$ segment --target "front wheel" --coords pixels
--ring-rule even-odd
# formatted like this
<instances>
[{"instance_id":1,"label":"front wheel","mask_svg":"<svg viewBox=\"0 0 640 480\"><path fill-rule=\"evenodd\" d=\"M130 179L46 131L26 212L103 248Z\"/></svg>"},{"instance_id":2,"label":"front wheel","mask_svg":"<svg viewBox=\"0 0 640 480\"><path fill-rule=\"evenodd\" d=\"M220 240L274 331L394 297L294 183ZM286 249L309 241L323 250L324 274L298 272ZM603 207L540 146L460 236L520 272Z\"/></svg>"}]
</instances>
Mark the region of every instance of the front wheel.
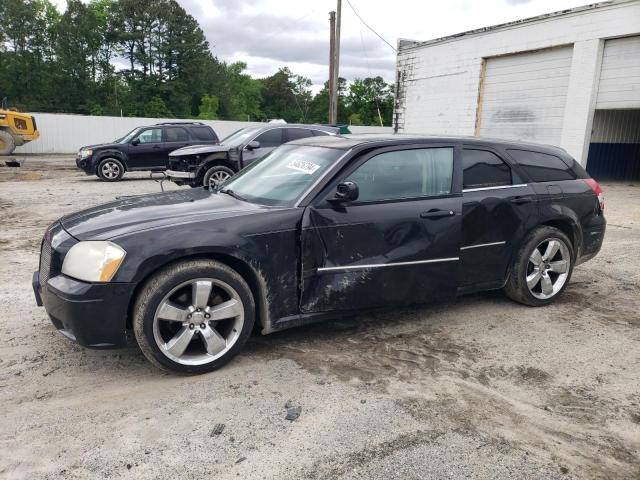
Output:
<instances>
[{"instance_id":1,"label":"front wheel","mask_svg":"<svg viewBox=\"0 0 640 480\"><path fill-rule=\"evenodd\" d=\"M234 175L234 171L230 168L222 165L215 165L207 170L203 178L203 186L210 188L215 188L229 178Z\"/></svg>"},{"instance_id":2,"label":"front wheel","mask_svg":"<svg viewBox=\"0 0 640 480\"><path fill-rule=\"evenodd\" d=\"M99 163L97 170L97 174L100 179L107 182L113 182L121 180L124 174L124 165L118 159L112 158L106 158Z\"/></svg>"},{"instance_id":3,"label":"front wheel","mask_svg":"<svg viewBox=\"0 0 640 480\"><path fill-rule=\"evenodd\" d=\"M205 260L191 260L172 265L151 278L142 289L135 304L133 315L134 334L143 354L154 364L162 369L186 373L205 373L216 369L225 364L238 353L248 338L253 328L255 313L254 301L249 287L239 274L227 266L218 262Z\"/></svg>"},{"instance_id":4,"label":"front wheel","mask_svg":"<svg viewBox=\"0 0 640 480\"><path fill-rule=\"evenodd\" d=\"M517 254L507 282L504 288L506 295L513 300L531 306L541 306L549 304L559 296L567 286L572 273L574 256L572 243L563 232L555 228L544 226L536 229L529 234Z\"/></svg>"},{"instance_id":5,"label":"front wheel","mask_svg":"<svg viewBox=\"0 0 640 480\"><path fill-rule=\"evenodd\" d=\"M0 155L10 155L14 151L16 146L15 141L13 137L8 131L0 130Z\"/></svg>"}]
</instances>

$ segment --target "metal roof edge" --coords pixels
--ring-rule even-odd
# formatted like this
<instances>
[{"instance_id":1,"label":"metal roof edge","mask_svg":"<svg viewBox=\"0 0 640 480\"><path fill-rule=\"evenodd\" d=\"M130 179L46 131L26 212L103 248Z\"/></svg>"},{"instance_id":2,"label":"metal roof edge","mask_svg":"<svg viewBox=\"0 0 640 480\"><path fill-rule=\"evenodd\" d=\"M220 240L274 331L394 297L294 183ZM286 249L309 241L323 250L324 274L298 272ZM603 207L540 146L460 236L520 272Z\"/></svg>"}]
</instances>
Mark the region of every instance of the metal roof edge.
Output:
<instances>
[{"instance_id":1,"label":"metal roof edge","mask_svg":"<svg viewBox=\"0 0 640 480\"><path fill-rule=\"evenodd\" d=\"M458 33L429 40L423 41L399 38L398 41L398 54L411 49L424 47L458 39L465 37L514 27L530 23L534 23L558 17L585 12L598 9L621 5L627 3L636 3L638 0L609 0L601 2L588 4L581 6L517 20L505 23L483 27Z\"/></svg>"}]
</instances>

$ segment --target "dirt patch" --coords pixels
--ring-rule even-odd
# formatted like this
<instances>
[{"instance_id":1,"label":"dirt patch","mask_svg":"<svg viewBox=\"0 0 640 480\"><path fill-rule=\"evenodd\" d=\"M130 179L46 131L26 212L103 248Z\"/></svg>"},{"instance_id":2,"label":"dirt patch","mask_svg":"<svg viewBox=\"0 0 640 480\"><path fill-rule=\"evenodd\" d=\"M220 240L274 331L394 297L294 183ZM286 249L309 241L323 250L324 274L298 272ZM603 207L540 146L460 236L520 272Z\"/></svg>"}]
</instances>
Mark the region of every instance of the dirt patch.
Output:
<instances>
[{"instance_id":1,"label":"dirt patch","mask_svg":"<svg viewBox=\"0 0 640 480\"><path fill-rule=\"evenodd\" d=\"M640 477L640 258L633 253L640 251L640 188L619 184L604 185L609 226L601 255L576 269L566 294L552 306L535 309L512 303L497 292L465 297L455 302L362 315L253 338L238 358L215 374L181 378L154 370L135 347L117 351L91 351L75 346L55 331L42 309L36 307L30 285L31 273L37 268L39 243L46 226L62 215L121 196L160 191L159 185L141 175L127 175L126 181L108 185L73 169L73 158L27 159L27 178L0 168L0 207L3 224L0 233L0 398L0 477L7 478L446 478L636 478ZM286 420L288 404L301 408L295 421ZM226 426L219 435L210 433L220 423Z\"/></svg>"}]
</instances>

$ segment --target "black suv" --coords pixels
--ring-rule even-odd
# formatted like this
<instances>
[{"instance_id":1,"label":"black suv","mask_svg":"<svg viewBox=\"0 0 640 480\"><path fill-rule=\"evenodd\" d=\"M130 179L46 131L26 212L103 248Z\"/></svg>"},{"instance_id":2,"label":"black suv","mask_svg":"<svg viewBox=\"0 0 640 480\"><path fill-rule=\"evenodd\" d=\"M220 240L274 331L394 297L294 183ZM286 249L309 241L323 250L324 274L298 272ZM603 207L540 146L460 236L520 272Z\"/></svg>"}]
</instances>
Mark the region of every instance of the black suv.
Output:
<instances>
[{"instance_id":1,"label":"black suv","mask_svg":"<svg viewBox=\"0 0 640 480\"><path fill-rule=\"evenodd\" d=\"M169 157L169 165L166 175L173 181L179 184L187 184L193 187L205 186L210 187L215 187L243 168L255 161L264 157L277 147L285 143L295 140L317 136L338 135L340 130L338 127L316 125L275 123L262 126L244 128L235 132L222 140L219 145L211 146L198 146L181 148L171 153Z\"/></svg>"},{"instance_id":2,"label":"black suv","mask_svg":"<svg viewBox=\"0 0 640 480\"><path fill-rule=\"evenodd\" d=\"M130 331L149 360L162 368L195 373L216 369L238 353L257 323L263 334L372 308L400 308L406 305L448 300L469 292L501 289L513 300L529 306L544 306L556 300L568 285L574 267L598 254L605 234L604 201L599 185L564 150L545 146L467 138L392 136L314 137L280 146L267 159L243 170L217 190L201 188L132 197L64 217L48 228L43 241L39 272L34 273L33 286L38 304L44 304L53 323L62 333L87 347L124 346Z\"/></svg>"},{"instance_id":3,"label":"black suv","mask_svg":"<svg viewBox=\"0 0 640 480\"><path fill-rule=\"evenodd\" d=\"M139 127L111 143L102 144L82 147L77 154L76 165L88 175L96 175L102 180L111 182L120 180L126 171L164 171L167 167L169 152L190 145L204 145L217 144L219 140L216 134L212 128L200 122L167 122L151 126Z\"/></svg>"}]
</instances>

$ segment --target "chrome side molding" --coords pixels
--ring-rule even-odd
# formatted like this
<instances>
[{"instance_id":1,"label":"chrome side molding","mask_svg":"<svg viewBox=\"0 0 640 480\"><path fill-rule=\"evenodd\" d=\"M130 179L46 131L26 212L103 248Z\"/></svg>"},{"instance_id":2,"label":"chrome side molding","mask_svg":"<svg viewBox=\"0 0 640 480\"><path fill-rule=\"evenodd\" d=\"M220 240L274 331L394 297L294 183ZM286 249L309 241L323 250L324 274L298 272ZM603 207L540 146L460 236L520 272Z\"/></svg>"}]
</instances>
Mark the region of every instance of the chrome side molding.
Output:
<instances>
[{"instance_id":1,"label":"chrome side molding","mask_svg":"<svg viewBox=\"0 0 640 480\"><path fill-rule=\"evenodd\" d=\"M462 191L463 193L470 192L483 191L492 190L505 189L516 188L525 187L529 184L516 184L514 185L505 185L501 186L483 187L479 188L463 189Z\"/></svg>"},{"instance_id":2,"label":"chrome side molding","mask_svg":"<svg viewBox=\"0 0 640 480\"><path fill-rule=\"evenodd\" d=\"M494 242L481 244L477 244L461 247L460 250L464 250L492 246L503 245L507 242L503 241L497 241L499 242Z\"/></svg>"},{"instance_id":3,"label":"chrome side molding","mask_svg":"<svg viewBox=\"0 0 640 480\"><path fill-rule=\"evenodd\" d=\"M450 258L443 258L424 260L416 261L400 262L381 264L371 264L355 265L345 266L327 267L317 268L318 273L334 271L338 271L381 268L403 266L423 264L446 262L458 261L460 257L452 257Z\"/></svg>"}]
</instances>

